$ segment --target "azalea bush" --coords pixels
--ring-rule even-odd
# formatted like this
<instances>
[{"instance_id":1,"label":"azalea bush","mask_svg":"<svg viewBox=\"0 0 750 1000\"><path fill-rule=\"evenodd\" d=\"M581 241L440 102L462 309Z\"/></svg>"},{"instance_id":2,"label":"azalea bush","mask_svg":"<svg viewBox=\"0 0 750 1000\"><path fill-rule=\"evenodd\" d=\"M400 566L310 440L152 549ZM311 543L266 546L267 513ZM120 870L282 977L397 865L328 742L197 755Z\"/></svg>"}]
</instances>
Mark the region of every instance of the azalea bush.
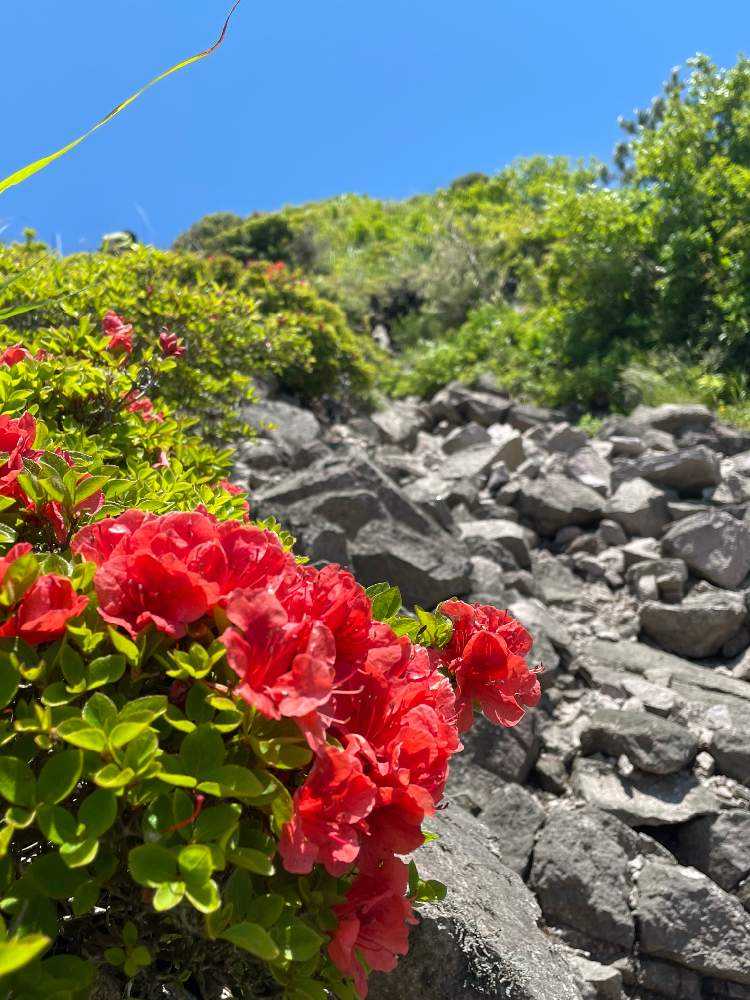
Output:
<instances>
[{"instance_id":1,"label":"azalea bush","mask_svg":"<svg viewBox=\"0 0 750 1000\"><path fill-rule=\"evenodd\" d=\"M9 344L0 357L0 540L0 926L0 993L10 998L158 997L169 987L205 997L363 998L371 970L389 971L406 952L416 907L442 896L443 886L421 880L410 855L426 841L423 824L441 802L450 763L477 708L498 725L513 726L540 696L538 677L525 661L532 639L508 614L492 608L450 600L433 612L404 613L399 592L385 583L365 591L345 569L308 567L278 524L252 522L246 497L222 477L221 460L161 405L158 380L185 362L184 343L171 329L148 337L110 310L98 326L79 324L63 355L64 337L32 352L25 344ZM140 389L143 369L150 371L153 399Z\"/></svg>"}]
</instances>

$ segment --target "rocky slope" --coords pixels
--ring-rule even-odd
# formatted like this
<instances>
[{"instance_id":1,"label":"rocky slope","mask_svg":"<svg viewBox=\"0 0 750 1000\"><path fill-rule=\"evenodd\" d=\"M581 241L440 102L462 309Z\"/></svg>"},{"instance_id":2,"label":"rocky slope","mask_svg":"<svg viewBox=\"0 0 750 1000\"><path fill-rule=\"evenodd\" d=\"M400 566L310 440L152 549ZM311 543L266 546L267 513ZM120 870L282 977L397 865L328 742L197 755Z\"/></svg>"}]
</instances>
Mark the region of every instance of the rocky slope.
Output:
<instances>
[{"instance_id":1,"label":"rocky slope","mask_svg":"<svg viewBox=\"0 0 750 1000\"><path fill-rule=\"evenodd\" d=\"M428 404L400 402L372 416L324 426L315 416L281 400L267 400L252 416L277 425L240 449L235 479L251 489L259 515L273 514L292 529L311 558L350 565L365 584L387 580L400 586L406 600L430 606L452 595L508 607L535 635L534 658L545 665L543 703L512 731L477 725L452 772L448 807L433 824L444 836L420 852L420 868L452 886L447 901L426 911L410 956L391 977L375 977L371 995L380 1000L421 996L433 1000L503 997L514 1000L750 998L750 436L719 424L703 406L640 407L627 418L609 418L594 439L562 420L562 415L511 401L489 384L473 389L451 384Z\"/></svg>"}]
</instances>

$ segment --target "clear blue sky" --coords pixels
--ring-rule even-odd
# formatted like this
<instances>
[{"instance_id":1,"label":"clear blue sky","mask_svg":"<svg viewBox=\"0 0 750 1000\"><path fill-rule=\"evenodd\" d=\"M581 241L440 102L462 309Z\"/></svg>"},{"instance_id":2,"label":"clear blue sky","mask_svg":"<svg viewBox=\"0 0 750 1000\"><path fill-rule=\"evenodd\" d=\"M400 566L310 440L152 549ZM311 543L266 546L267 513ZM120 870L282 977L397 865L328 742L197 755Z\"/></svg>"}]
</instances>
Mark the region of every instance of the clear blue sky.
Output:
<instances>
[{"instance_id":1,"label":"clear blue sky","mask_svg":"<svg viewBox=\"0 0 750 1000\"><path fill-rule=\"evenodd\" d=\"M78 150L17 190L0 197L0 222L7 240L29 225L66 252L95 247L104 231L131 227L144 239L163 246L204 213L227 209L244 214L352 191L397 198L429 190L471 170L494 171L519 156L537 153L608 157L618 134L616 117L650 100L671 67L700 49L725 66L750 47L750 2L744 0L510 0L380 0L376 4L337 0L289 0L282 4L244 0L225 47L212 58L163 83ZM74 137L150 76L213 40L230 1L222 0L0 0L2 62L0 176Z\"/></svg>"}]
</instances>

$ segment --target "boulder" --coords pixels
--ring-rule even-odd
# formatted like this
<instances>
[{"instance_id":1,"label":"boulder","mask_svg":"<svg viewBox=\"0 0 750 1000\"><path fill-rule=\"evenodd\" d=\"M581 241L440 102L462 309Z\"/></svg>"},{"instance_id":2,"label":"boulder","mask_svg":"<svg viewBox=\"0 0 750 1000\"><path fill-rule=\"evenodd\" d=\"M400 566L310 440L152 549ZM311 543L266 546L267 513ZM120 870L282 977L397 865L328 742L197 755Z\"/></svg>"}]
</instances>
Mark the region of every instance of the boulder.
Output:
<instances>
[{"instance_id":1,"label":"boulder","mask_svg":"<svg viewBox=\"0 0 750 1000\"><path fill-rule=\"evenodd\" d=\"M561 419L562 415L557 411L524 403L513 403L508 411L507 420L510 425L522 432L557 419Z\"/></svg>"},{"instance_id":2,"label":"boulder","mask_svg":"<svg viewBox=\"0 0 750 1000\"><path fill-rule=\"evenodd\" d=\"M586 446L580 449L570 456L565 464L565 472L571 478L589 487L606 496L610 492L612 470L608 461L593 447Z\"/></svg>"},{"instance_id":3,"label":"boulder","mask_svg":"<svg viewBox=\"0 0 750 1000\"><path fill-rule=\"evenodd\" d=\"M628 779L615 772L608 763L592 758L578 758L574 764L572 778L573 788L584 800L616 816L625 823L633 827L674 825L687 822L699 816L719 812L719 802L715 795L692 776L681 773L658 777L635 772Z\"/></svg>"},{"instance_id":4,"label":"boulder","mask_svg":"<svg viewBox=\"0 0 750 1000\"><path fill-rule=\"evenodd\" d=\"M513 556L518 566L527 569L531 567L530 549L537 543L536 534L514 522L501 519L489 519L487 520L473 520L460 523L458 527L461 538L478 538L497 541Z\"/></svg>"},{"instance_id":5,"label":"boulder","mask_svg":"<svg viewBox=\"0 0 750 1000\"><path fill-rule=\"evenodd\" d=\"M277 399L260 401L247 410L245 416L252 425L258 428L262 436L281 445L290 452L295 453L303 451L320 438L322 431L320 423L311 412L285 401Z\"/></svg>"},{"instance_id":6,"label":"boulder","mask_svg":"<svg viewBox=\"0 0 750 1000\"><path fill-rule=\"evenodd\" d=\"M624 481L606 504L604 509L605 515L619 524L631 535L659 538L670 519L666 496L663 491L657 489L644 479L638 477Z\"/></svg>"},{"instance_id":7,"label":"boulder","mask_svg":"<svg viewBox=\"0 0 750 1000\"><path fill-rule=\"evenodd\" d=\"M588 445L589 437L585 432L566 423L562 422L551 427L546 440L546 446L549 451L571 454Z\"/></svg>"},{"instance_id":8,"label":"boulder","mask_svg":"<svg viewBox=\"0 0 750 1000\"><path fill-rule=\"evenodd\" d=\"M706 407L700 404L664 404L656 407L639 405L630 416L630 421L637 425L643 425L672 434L681 433L688 430L709 428L712 424L715 418L711 411Z\"/></svg>"},{"instance_id":9,"label":"boulder","mask_svg":"<svg viewBox=\"0 0 750 1000\"><path fill-rule=\"evenodd\" d=\"M524 787L513 783L503 785L495 790L486 802L481 813L481 820L496 838L500 847L502 860L505 865L522 877L526 874L537 834L546 819L545 811L534 796Z\"/></svg>"},{"instance_id":10,"label":"boulder","mask_svg":"<svg viewBox=\"0 0 750 1000\"><path fill-rule=\"evenodd\" d=\"M434 531L429 535L421 535L404 526L388 521L373 521L363 527L349 544L349 554L357 579L365 586L385 581L397 581L407 605L418 604L427 608L434 607L443 600L467 594L471 588L471 565L465 551L448 534L441 538Z\"/></svg>"},{"instance_id":11,"label":"boulder","mask_svg":"<svg viewBox=\"0 0 750 1000\"><path fill-rule=\"evenodd\" d=\"M526 457L523 439L520 433L506 424L495 424L490 426L488 432L492 441L498 448L497 463L503 463L508 472L513 472L520 466Z\"/></svg>"},{"instance_id":12,"label":"boulder","mask_svg":"<svg viewBox=\"0 0 750 1000\"><path fill-rule=\"evenodd\" d=\"M495 464L502 460L502 448L493 442L487 444L474 445L448 457L440 464L439 473L444 480L473 480L478 478L484 481Z\"/></svg>"},{"instance_id":13,"label":"boulder","mask_svg":"<svg viewBox=\"0 0 750 1000\"><path fill-rule=\"evenodd\" d=\"M629 863L639 852L638 837L623 823L591 806L575 809L562 804L552 807L547 822L537 839L529 882L538 899L546 920L556 926L575 930L593 941L607 943L623 953L629 952L635 941L635 926L627 899L632 888Z\"/></svg>"},{"instance_id":14,"label":"boulder","mask_svg":"<svg viewBox=\"0 0 750 1000\"><path fill-rule=\"evenodd\" d=\"M372 414L371 420L378 427L383 439L386 443L409 449L413 448L416 443L418 432L426 426L425 414L420 404L412 401L400 400L391 404L386 408Z\"/></svg>"},{"instance_id":15,"label":"boulder","mask_svg":"<svg viewBox=\"0 0 750 1000\"><path fill-rule=\"evenodd\" d=\"M479 444L487 444L491 439L485 428L475 423L470 423L464 426L456 428L445 437L442 442L442 449L444 453L450 455L458 453Z\"/></svg>"},{"instance_id":16,"label":"boulder","mask_svg":"<svg viewBox=\"0 0 750 1000\"><path fill-rule=\"evenodd\" d=\"M529 520L540 533L553 537L559 529L568 525L583 525L594 524L602 518L604 502L601 496L591 488L559 474L553 473L535 480L523 479L515 505L522 518Z\"/></svg>"},{"instance_id":17,"label":"boulder","mask_svg":"<svg viewBox=\"0 0 750 1000\"><path fill-rule=\"evenodd\" d=\"M642 953L667 959L691 969L705 976L750 985L750 916L737 899L727 893L696 869L664 864L656 860L648 860L639 874L635 911L639 926L639 945Z\"/></svg>"},{"instance_id":18,"label":"boulder","mask_svg":"<svg viewBox=\"0 0 750 1000\"><path fill-rule=\"evenodd\" d=\"M532 570L536 595L546 604L571 604L576 602L581 598L582 585L580 581L570 569L563 562L544 551L532 553Z\"/></svg>"},{"instance_id":19,"label":"boulder","mask_svg":"<svg viewBox=\"0 0 750 1000\"><path fill-rule=\"evenodd\" d=\"M599 709L591 717L580 735L581 748L584 754L603 753L616 758L624 754L639 771L660 775L672 774L690 766L698 748L698 740L688 729L675 723L647 712L621 710Z\"/></svg>"},{"instance_id":20,"label":"boulder","mask_svg":"<svg viewBox=\"0 0 750 1000\"><path fill-rule=\"evenodd\" d=\"M700 494L703 489L718 485L721 481L720 461L716 453L702 445L684 449L673 452L646 454L636 460L639 476L657 485L693 495Z\"/></svg>"},{"instance_id":21,"label":"boulder","mask_svg":"<svg viewBox=\"0 0 750 1000\"><path fill-rule=\"evenodd\" d=\"M734 891L742 881L750 875L750 811L746 809L733 809L711 816L701 817L678 829L676 853L681 863L698 869L707 875L722 888L729 892Z\"/></svg>"},{"instance_id":22,"label":"boulder","mask_svg":"<svg viewBox=\"0 0 750 1000\"><path fill-rule=\"evenodd\" d=\"M709 589L698 592L697 588L681 604L667 604L649 600L641 606L639 616L642 631L649 638L665 649L693 659L700 659L716 655L726 643L739 633L745 623L747 612L744 599L740 594L721 590L705 585Z\"/></svg>"},{"instance_id":23,"label":"boulder","mask_svg":"<svg viewBox=\"0 0 750 1000\"><path fill-rule=\"evenodd\" d=\"M581 1000L581 995L561 951L539 927L541 916L538 905L520 879L500 862L486 827L461 810L440 813L427 824L440 837L419 851L417 859L422 877L441 881L451 887L445 901L423 909L419 926L412 930L409 953L391 974L371 976L370 1000L403 1000L421 998L432 1000L476 1000L480 998L505 997L515 1000Z\"/></svg>"},{"instance_id":24,"label":"boulder","mask_svg":"<svg viewBox=\"0 0 750 1000\"><path fill-rule=\"evenodd\" d=\"M618 969L610 965L604 965L587 959L576 953L572 953L568 959L582 993L584 1000L622 1000L623 995L622 990L623 979L622 974Z\"/></svg>"},{"instance_id":25,"label":"boulder","mask_svg":"<svg viewBox=\"0 0 750 1000\"><path fill-rule=\"evenodd\" d=\"M683 519L669 529L664 536L662 544L665 554L681 558L696 575L706 579L720 587L728 589L738 588L750 571L750 531L745 524L723 511L710 510L698 513Z\"/></svg>"},{"instance_id":26,"label":"boulder","mask_svg":"<svg viewBox=\"0 0 750 1000\"><path fill-rule=\"evenodd\" d=\"M483 717L478 717L472 729L463 735L464 751L464 760L473 762L507 782L525 783L540 753L539 716L536 711L528 711L516 727L504 728L495 726Z\"/></svg>"}]
</instances>

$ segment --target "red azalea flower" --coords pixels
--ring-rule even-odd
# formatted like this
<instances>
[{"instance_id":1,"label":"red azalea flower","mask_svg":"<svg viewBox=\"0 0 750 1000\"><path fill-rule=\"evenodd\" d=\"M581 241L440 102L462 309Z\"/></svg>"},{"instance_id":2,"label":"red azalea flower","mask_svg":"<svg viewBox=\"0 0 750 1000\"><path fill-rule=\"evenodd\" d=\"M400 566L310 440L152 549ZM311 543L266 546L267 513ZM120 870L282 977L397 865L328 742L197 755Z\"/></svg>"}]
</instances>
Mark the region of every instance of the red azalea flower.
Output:
<instances>
[{"instance_id":1,"label":"red azalea flower","mask_svg":"<svg viewBox=\"0 0 750 1000\"><path fill-rule=\"evenodd\" d=\"M88 604L88 597L75 593L70 580L52 573L38 578L24 596L12 615L0 628L0 635L19 637L31 645L49 642L61 637L65 632L67 623L81 614Z\"/></svg>"},{"instance_id":2,"label":"red azalea flower","mask_svg":"<svg viewBox=\"0 0 750 1000\"><path fill-rule=\"evenodd\" d=\"M0 365L11 367L22 361L32 359L32 355L26 348L19 344L16 344L5 349L0 356Z\"/></svg>"},{"instance_id":3,"label":"red azalea flower","mask_svg":"<svg viewBox=\"0 0 750 1000\"><path fill-rule=\"evenodd\" d=\"M336 648L332 633L320 622L291 622L281 603L269 590L237 591L230 597L226 612L233 627L223 633L221 640L227 649L227 661L240 680L236 693L268 718L305 717L327 702L332 691Z\"/></svg>"},{"instance_id":4,"label":"red azalea flower","mask_svg":"<svg viewBox=\"0 0 750 1000\"><path fill-rule=\"evenodd\" d=\"M165 469L170 467L170 463L167 451L162 448L159 453L159 457L156 463L152 463L152 467L156 469Z\"/></svg>"},{"instance_id":5,"label":"red azalea flower","mask_svg":"<svg viewBox=\"0 0 750 1000\"><path fill-rule=\"evenodd\" d=\"M121 353L130 354L133 348L132 325L126 323L113 311L108 311L102 321L102 330L110 338L107 345L107 349L116 354Z\"/></svg>"},{"instance_id":6,"label":"red azalea flower","mask_svg":"<svg viewBox=\"0 0 750 1000\"><path fill-rule=\"evenodd\" d=\"M165 418L163 413L155 411L151 400L147 396L143 396L128 403L127 408L128 412L139 414L145 423L155 421L163 424Z\"/></svg>"},{"instance_id":7,"label":"red azalea flower","mask_svg":"<svg viewBox=\"0 0 750 1000\"><path fill-rule=\"evenodd\" d=\"M371 811L376 799L375 785L363 774L362 764L354 752L326 746L318 758L306 781L294 795L294 816L283 828L279 849L285 868L295 874L311 873L314 863L322 864L332 876L339 877L348 870L359 854L360 840L358 825Z\"/></svg>"},{"instance_id":8,"label":"red azalea flower","mask_svg":"<svg viewBox=\"0 0 750 1000\"><path fill-rule=\"evenodd\" d=\"M0 558L0 586L1 586L9 569L16 560L21 557L28 554L32 551L32 547L30 543L17 543L12 547L4 557Z\"/></svg>"},{"instance_id":9,"label":"red azalea flower","mask_svg":"<svg viewBox=\"0 0 750 1000\"><path fill-rule=\"evenodd\" d=\"M186 352L186 348L182 344L176 334L169 331L166 327L161 330L159 337L159 341L162 352L165 356L170 356L178 358L184 356Z\"/></svg>"},{"instance_id":10,"label":"red azalea flower","mask_svg":"<svg viewBox=\"0 0 750 1000\"><path fill-rule=\"evenodd\" d=\"M24 505L28 505L28 500L16 481L24 468L24 458L35 459L41 454L33 449L36 433L36 422L31 414L25 413L21 418L14 419L6 415L0 415L0 495L12 497Z\"/></svg>"},{"instance_id":11,"label":"red azalea flower","mask_svg":"<svg viewBox=\"0 0 750 1000\"><path fill-rule=\"evenodd\" d=\"M408 954L409 927L417 923L411 904L406 897L408 870L406 864L392 857L375 870L360 874L350 888L345 902L333 909L339 923L328 948L330 958L343 975L354 979L358 994L364 1000L368 994L367 972L362 963L366 963L367 969L388 972L396 967L398 956Z\"/></svg>"},{"instance_id":12,"label":"red azalea flower","mask_svg":"<svg viewBox=\"0 0 750 1000\"><path fill-rule=\"evenodd\" d=\"M441 605L441 610L453 621L454 629L451 641L445 649L432 651L433 659L441 664L455 680L457 688L457 704L460 731L469 729L473 720L473 705L476 701L487 718L494 723L505 726L515 726L524 715L525 707L532 707L538 703L542 691L536 673L530 670L524 658L532 646L531 636L518 622L505 612L488 606L466 604L455 599Z\"/></svg>"}]
</instances>

